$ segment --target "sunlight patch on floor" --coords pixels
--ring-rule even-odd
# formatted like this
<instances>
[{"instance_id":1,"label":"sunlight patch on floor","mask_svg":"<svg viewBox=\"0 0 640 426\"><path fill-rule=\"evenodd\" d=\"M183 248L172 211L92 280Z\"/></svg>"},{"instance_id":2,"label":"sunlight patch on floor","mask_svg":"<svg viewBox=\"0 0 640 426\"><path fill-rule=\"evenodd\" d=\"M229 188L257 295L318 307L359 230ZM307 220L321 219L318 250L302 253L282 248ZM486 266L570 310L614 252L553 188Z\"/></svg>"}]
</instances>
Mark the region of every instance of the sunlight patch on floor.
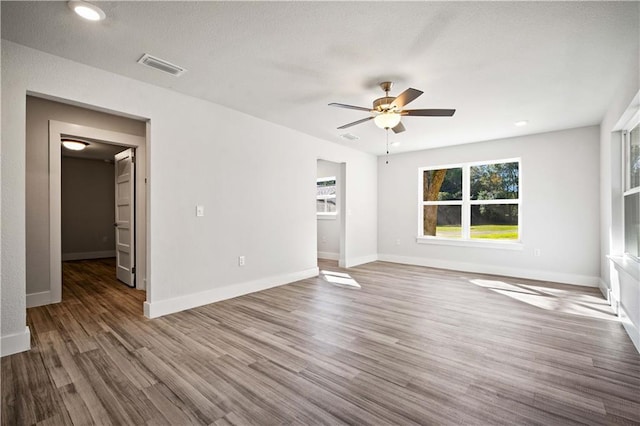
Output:
<instances>
[{"instance_id":1,"label":"sunlight patch on floor","mask_svg":"<svg viewBox=\"0 0 640 426\"><path fill-rule=\"evenodd\" d=\"M468 281L475 285L486 288L497 293L542 309L589 317L597 319L602 319L614 321L620 321L605 300L596 296L585 294L576 294L567 290L547 287L522 284L513 284L497 280L472 279Z\"/></svg>"},{"instance_id":2,"label":"sunlight patch on floor","mask_svg":"<svg viewBox=\"0 0 640 426\"><path fill-rule=\"evenodd\" d=\"M321 275L326 281L332 284L337 285L350 287L357 288L361 288L360 284L348 274L344 273L322 270Z\"/></svg>"}]
</instances>

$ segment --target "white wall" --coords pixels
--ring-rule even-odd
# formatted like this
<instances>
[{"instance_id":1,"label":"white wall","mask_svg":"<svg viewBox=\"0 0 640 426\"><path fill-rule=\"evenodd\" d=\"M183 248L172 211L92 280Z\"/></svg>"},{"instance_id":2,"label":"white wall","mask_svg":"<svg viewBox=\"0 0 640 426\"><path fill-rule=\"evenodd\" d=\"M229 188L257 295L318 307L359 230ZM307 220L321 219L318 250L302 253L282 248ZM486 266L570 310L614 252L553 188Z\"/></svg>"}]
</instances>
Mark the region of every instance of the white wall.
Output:
<instances>
[{"instance_id":1,"label":"white wall","mask_svg":"<svg viewBox=\"0 0 640 426\"><path fill-rule=\"evenodd\" d=\"M113 225L115 221L115 189L114 180L115 168L113 163L97 160L67 157L62 157L61 164L61 198L62 256L63 260L90 259L94 258L115 256L115 234ZM31 293L29 287L29 281L27 277L27 294Z\"/></svg>"},{"instance_id":2,"label":"white wall","mask_svg":"<svg viewBox=\"0 0 640 426\"><path fill-rule=\"evenodd\" d=\"M317 225L317 249L319 258L337 260L339 259L340 249L340 220L343 214L342 207L340 204L340 188L342 184L342 178L340 175L340 164L323 160L318 160L317 165L317 177L320 178L336 176L337 196L336 198L338 214L329 216L318 216Z\"/></svg>"},{"instance_id":3,"label":"white wall","mask_svg":"<svg viewBox=\"0 0 640 426\"><path fill-rule=\"evenodd\" d=\"M599 274L599 195L598 126L582 128L396 155L391 156L387 165L382 157L378 161L379 214L378 239L380 259L412 264L588 285L597 285ZM521 157L521 250L511 250L415 243L418 232L418 167L514 158ZM533 257L535 248L541 249L541 257Z\"/></svg>"},{"instance_id":4,"label":"white wall","mask_svg":"<svg viewBox=\"0 0 640 426\"><path fill-rule=\"evenodd\" d=\"M147 313L153 316L288 282L317 273L315 199L308 194L315 184L318 158L346 163L346 193L349 211L345 218L346 237L345 256L347 266L374 260L377 252L376 226L377 222L377 166L375 157L325 141L207 102L50 55L2 40L2 298L1 311L3 343L15 341L20 343L8 349L2 348L3 354L26 349L25 290L25 104L28 91L150 120L150 139L148 144L149 186L149 251L151 266L148 276ZM206 217L195 216L196 203L206 206ZM246 255L246 267L237 267L237 255ZM262 188L278 188L276 196Z\"/></svg>"}]
</instances>

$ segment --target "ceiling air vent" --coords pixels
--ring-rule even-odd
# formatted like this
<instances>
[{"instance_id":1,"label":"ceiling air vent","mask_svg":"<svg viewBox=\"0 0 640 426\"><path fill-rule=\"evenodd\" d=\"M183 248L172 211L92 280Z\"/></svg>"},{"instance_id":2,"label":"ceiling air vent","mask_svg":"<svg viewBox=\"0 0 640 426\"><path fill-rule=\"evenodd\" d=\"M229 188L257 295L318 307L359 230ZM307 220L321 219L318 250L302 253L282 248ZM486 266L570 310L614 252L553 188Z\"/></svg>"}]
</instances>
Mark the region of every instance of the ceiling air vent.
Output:
<instances>
[{"instance_id":1,"label":"ceiling air vent","mask_svg":"<svg viewBox=\"0 0 640 426\"><path fill-rule=\"evenodd\" d=\"M340 137L344 139L352 141L361 139L359 137L350 133L344 133L346 134L341 134Z\"/></svg>"},{"instance_id":2,"label":"ceiling air vent","mask_svg":"<svg viewBox=\"0 0 640 426\"><path fill-rule=\"evenodd\" d=\"M144 54L137 62L147 66L175 76L179 76L188 70L171 63L148 54Z\"/></svg>"}]
</instances>

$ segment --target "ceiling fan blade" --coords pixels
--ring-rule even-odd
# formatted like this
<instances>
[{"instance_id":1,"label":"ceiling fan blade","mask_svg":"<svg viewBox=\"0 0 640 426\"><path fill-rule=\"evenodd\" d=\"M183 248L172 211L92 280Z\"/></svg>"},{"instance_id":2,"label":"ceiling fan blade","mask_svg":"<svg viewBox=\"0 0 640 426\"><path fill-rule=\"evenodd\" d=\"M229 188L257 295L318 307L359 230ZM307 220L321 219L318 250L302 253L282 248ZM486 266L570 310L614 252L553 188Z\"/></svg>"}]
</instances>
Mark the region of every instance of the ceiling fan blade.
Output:
<instances>
[{"instance_id":1,"label":"ceiling fan blade","mask_svg":"<svg viewBox=\"0 0 640 426\"><path fill-rule=\"evenodd\" d=\"M361 107L338 103L330 103L329 106L334 106L342 108L350 109L359 110L370 112L373 111L369 108Z\"/></svg>"},{"instance_id":2,"label":"ceiling fan blade","mask_svg":"<svg viewBox=\"0 0 640 426\"><path fill-rule=\"evenodd\" d=\"M401 122L396 125L396 126L392 128L393 132L397 134L398 133L404 132L406 130L402 122Z\"/></svg>"},{"instance_id":3,"label":"ceiling fan blade","mask_svg":"<svg viewBox=\"0 0 640 426\"><path fill-rule=\"evenodd\" d=\"M424 93L418 89L409 88L396 97L392 103L391 102L391 107L396 107L401 109L404 106L408 104L414 100L418 97Z\"/></svg>"},{"instance_id":4,"label":"ceiling fan blade","mask_svg":"<svg viewBox=\"0 0 640 426\"><path fill-rule=\"evenodd\" d=\"M371 117L369 117L346 124L337 128L338 129L343 129L359 124L370 120L374 118L372 115Z\"/></svg>"},{"instance_id":5,"label":"ceiling fan blade","mask_svg":"<svg viewBox=\"0 0 640 426\"><path fill-rule=\"evenodd\" d=\"M400 113L403 115L412 116L453 116L456 111L455 109L419 109L415 110L404 110Z\"/></svg>"}]
</instances>

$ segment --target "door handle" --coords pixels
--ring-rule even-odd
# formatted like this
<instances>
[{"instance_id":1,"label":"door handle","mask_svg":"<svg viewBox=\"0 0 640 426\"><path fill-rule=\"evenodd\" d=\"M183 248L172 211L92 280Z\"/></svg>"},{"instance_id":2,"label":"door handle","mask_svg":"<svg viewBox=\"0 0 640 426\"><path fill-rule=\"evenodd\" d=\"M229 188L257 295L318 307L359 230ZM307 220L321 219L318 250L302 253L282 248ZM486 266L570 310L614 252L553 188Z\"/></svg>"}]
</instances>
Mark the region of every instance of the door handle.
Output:
<instances>
[{"instance_id":1,"label":"door handle","mask_svg":"<svg viewBox=\"0 0 640 426\"><path fill-rule=\"evenodd\" d=\"M118 223L116 222L112 225L114 225L114 227L118 227Z\"/></svg>"}]
</instances>

